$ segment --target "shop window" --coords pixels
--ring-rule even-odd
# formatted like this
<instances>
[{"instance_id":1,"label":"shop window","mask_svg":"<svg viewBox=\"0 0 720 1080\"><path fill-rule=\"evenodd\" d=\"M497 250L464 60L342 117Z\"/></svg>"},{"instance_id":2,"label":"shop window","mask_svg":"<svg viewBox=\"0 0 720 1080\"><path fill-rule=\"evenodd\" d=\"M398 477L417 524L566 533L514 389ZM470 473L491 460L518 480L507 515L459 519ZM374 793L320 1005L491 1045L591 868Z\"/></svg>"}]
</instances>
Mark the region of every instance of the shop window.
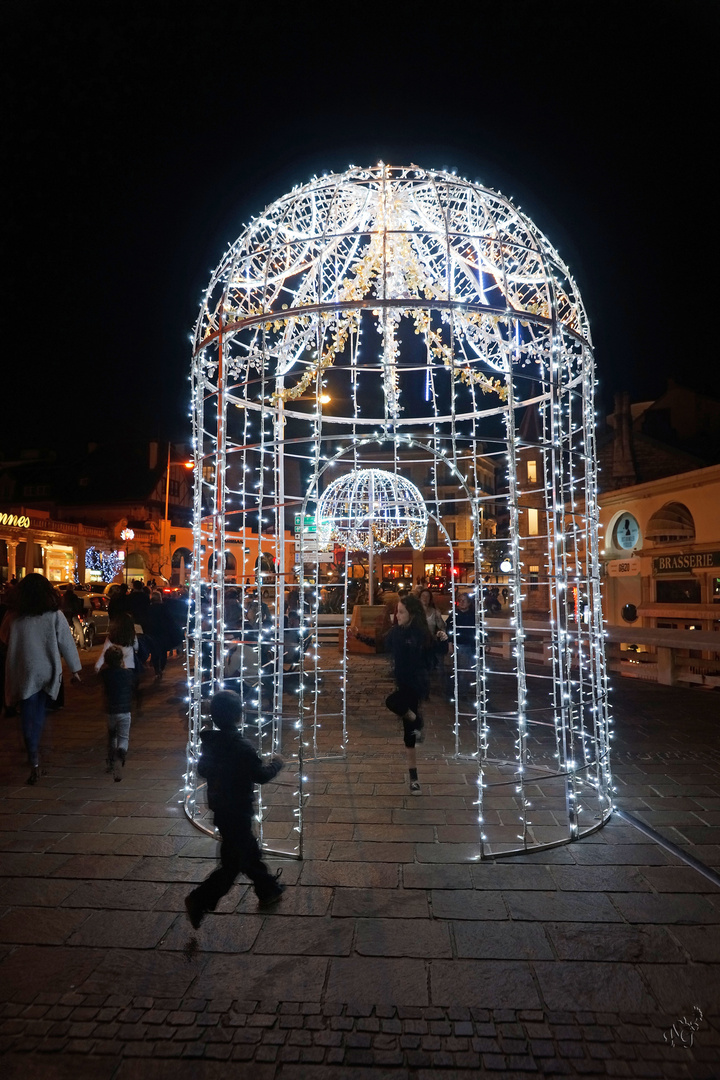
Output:
<instances>
[{"instance_id":1,"label":"shop window","mask_svg":"<svg viewBox=\"0 0 720 1080\"><path fill-rule=\"evenodd\" d=\"M537 536L539 527L539 514L537 508L528 508L528 536Z\"/></svg>"},{"instance_id":2,"label":"shop window","mask_svg":"<svg viewBox=\"0 0 720 1080\"><path fill-rule=\"evenodd\" d=\"M720 577L715 577L712 582L712 596L713 602L717 603L720 602Z\"/></svg>"},{"instance_id":3,"label":"shop window","mask_svg":"<svg viewBox=\"0 0 720 1080\"><path fill-rule=\"evenodd\" d=\"M388 580L398 580L407 577L412 578L412 564L388 564L382 563L382 578Z\"/></svg>"},{"instance_id":4,"label":"shop window","mask_svg":"<svg viewBox=\"0 0 720 1080\"><path fill-rule=\"evenodd\" d=\"M701 602L701 588L699 579L691 578L690 579L658 580L656 584L656 599L658 603L673 604L695 604Z\"/></svg>"}]
</instances>

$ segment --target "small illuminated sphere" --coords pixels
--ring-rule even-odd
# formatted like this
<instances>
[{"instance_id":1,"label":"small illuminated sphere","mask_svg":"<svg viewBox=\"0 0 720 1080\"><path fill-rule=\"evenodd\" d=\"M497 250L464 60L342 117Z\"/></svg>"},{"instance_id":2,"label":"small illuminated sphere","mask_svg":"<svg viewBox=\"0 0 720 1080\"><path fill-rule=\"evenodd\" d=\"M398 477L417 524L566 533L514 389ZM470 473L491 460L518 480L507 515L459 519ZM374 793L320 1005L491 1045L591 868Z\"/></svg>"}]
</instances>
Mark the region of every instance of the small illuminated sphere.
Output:
<instances>
[{"instance_id":1,"label":"small illuminated sphere","mask_svg":"<svg viewBox=\"0 0 720 1080\"><path fill-rule=\"evenodd\" d=\"M423 496L416 486L400 475L377 469L360 469L338 478L329 485L318 501L317 522L320 539L325 543L333 541L352 551L369 551L371 531L373 547L380 552L408 543L416 550L423 549L427 533L428 515Z\"/></svg>"}]
</instances>

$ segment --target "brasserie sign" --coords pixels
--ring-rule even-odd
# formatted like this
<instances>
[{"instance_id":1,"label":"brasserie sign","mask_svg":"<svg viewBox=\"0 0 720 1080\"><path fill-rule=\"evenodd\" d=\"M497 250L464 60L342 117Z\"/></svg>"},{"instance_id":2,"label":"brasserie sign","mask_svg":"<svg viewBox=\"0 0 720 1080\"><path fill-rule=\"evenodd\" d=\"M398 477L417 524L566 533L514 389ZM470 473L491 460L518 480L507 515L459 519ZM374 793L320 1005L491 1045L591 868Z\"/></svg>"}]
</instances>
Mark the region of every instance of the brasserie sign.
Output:
<instances>
[{"instance_id":1,"label":"brasserie sign","mask_svg":"<svg viewBox=\"0 0 720 1080\"><path fill-rule=\"evenodd\" d=\"M29 516L11 514L0 512L0 525L4 525L21 528L29 528L30 524L30 520Z\"/></svg>"},{"instance_id":2,"label":"brasserie sign","mask_svg":"<svg viewBox=\"0 0 720 1080\"><path fill-rule=\"evenodd\" d=\"M653 558L653 573L657 575L668 574L716 567L720 566L720 551L713 552L670 555Z\"/></svg>"}]
</instances>

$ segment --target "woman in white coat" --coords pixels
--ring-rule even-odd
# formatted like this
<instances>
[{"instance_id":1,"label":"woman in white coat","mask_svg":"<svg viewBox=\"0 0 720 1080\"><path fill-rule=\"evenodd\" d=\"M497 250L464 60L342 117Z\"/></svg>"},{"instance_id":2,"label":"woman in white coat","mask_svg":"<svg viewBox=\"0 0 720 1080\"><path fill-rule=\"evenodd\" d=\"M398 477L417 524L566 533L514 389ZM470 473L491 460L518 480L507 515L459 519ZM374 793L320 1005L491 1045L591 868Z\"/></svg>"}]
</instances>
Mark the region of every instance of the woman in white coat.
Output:
<instances>
[{"instance_id":1,"label":"woman in white coat","mask_svg":"<svg viewBox=\"0 0 720 1080\"><path fill-rule=\"evenodd\" d=\"M44 727L47 701L57 698L61 683L63 658L72 672L72 681L80 682L81 661L69 626L60 608L60 600L50 582L41 574L31 573L22 579L17 588L14 617L10 629L6 662L5 696L7 705L19 705L24 739L31 770L27 783L35 784L39 778L39 745Z\"/></svg>"}]
</instances>

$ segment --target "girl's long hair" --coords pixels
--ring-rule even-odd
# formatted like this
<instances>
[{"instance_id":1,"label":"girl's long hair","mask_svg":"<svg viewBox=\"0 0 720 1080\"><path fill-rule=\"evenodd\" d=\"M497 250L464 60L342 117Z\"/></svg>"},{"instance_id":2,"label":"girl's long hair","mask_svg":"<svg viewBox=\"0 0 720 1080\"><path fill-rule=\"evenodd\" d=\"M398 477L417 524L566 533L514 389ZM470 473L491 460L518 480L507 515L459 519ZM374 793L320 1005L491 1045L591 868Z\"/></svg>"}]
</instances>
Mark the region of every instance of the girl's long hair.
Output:
<instances>
[{"instance_id":1,"label":"girl's long hair","mask_svg":"<svg viewBox=\"0 0 720 1080\"><path fill-rule=\"evenodd\" d=\"M432 644L432 637L429 632L426 614L421 602L414 594L409 594L398 601L407 609L410 619L408 629L414 629L419 635L424 647L430 647Z\"/></svg>"},{"instance_id":2,"label":"girl's long hair","mask_svg":"<svg viewBox=\"0 0 720 1080\"><path fill-rule=\"evenodd\" d=\"M37 616L49 611L59 610L61 601L49 580L40 573L30 573L21 579L17 587L16 594L13 600L13 605L18 616Z\"/></svg>"}]
</instances>

